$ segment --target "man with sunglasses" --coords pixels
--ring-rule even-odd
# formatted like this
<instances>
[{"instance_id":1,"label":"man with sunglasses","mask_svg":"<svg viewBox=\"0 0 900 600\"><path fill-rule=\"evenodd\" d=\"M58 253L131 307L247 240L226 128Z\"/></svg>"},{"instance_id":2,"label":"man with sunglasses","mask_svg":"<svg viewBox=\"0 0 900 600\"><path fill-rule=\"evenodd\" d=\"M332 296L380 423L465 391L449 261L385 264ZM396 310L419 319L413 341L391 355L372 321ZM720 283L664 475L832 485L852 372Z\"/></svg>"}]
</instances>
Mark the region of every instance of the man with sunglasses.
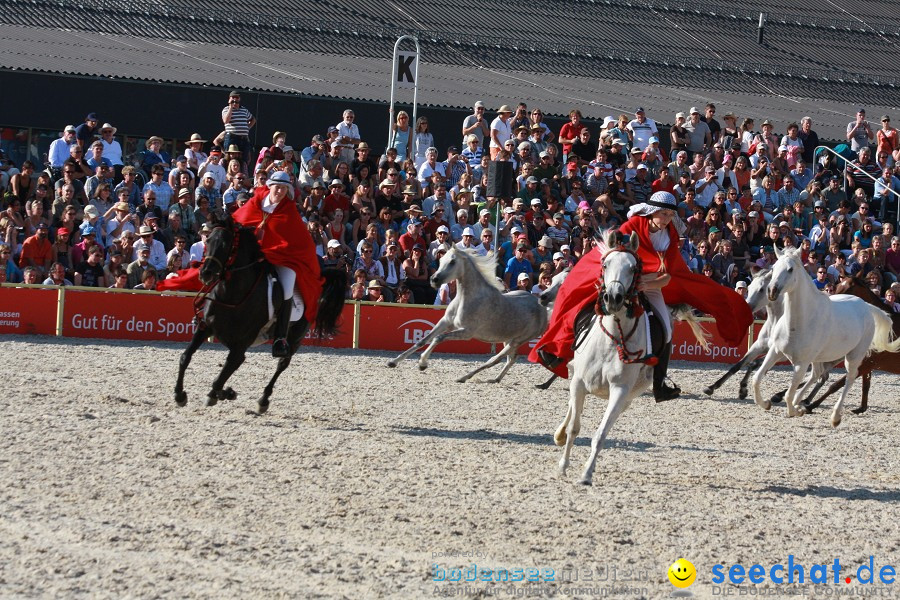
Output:
<instances>
[{"instance_id":1,"label":"man with sunglasses","mask_svg":"<svg viewBox=\"0 0 900 600\"><path fill-rule=\"evenodd\" d=\"M477 138L479 146L483 148L485 136L490 137L490 130L489 125L484 116L485 112L485 105L481 100L475 102L473 109L473 113L465 118L462 125L463 146L467 146L466 140L469 135L473 135Z\"/></svg>"},{"instance_id":2,"label":"man with sunglasses","mask_svg":"<svg viewBox=\"0 0 900 600\"><path fill-rule=\"evenodd\" d=\"M80 180L93 175L94 171L84 158L84 152L82 148L75 143L69 147L69 158L64 161L63 168L72 167L74 177Z\"/></svg>"}]
</instances>

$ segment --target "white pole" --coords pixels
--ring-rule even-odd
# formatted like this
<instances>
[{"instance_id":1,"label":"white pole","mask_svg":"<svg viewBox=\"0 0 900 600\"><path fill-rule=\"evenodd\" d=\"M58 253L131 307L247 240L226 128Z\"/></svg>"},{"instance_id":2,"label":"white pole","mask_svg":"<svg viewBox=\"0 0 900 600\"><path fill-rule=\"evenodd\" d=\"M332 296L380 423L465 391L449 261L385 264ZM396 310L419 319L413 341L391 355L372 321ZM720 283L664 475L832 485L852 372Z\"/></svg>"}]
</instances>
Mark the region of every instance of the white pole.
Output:
<instances>
[{"instance_id":1,"label":"white pole","mask_svg":"<svg viewBox=\"0 0 900 600\"><path fill-rule=\"evenodd\" d=\"M410 128L410 135L414 134L415 121L417 117L417 101L418 81L419 63L421 58L420 49L417 38L409 35L403 35L397 39L394 46L392 64L391 90L390 97L388 133L385 154L391 142L394 122L393 111L395 100L395 92L397 85L397 73L400 43L405 39L412 40L415 45L417 55L416 60L413 102L413 113L411 122L409 124Z\"/></svg>"}]
</instances>

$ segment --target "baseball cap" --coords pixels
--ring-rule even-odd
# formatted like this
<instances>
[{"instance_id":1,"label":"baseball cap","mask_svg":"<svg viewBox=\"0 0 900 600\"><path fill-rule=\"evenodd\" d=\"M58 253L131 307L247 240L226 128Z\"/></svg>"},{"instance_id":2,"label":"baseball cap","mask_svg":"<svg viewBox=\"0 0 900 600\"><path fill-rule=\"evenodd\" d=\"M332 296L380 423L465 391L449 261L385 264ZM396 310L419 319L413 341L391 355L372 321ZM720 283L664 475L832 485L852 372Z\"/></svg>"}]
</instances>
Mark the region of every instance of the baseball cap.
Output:
<instances>
[{"instance_id":1,"label":"baseball cap","mask_svg":"<svg viewBox=\"0 0 900 600\"><path fill-rule=\"evenodd\" d=\"M541 204L541 200L538 198L534 198L530 201L530 205L533 206L540 206Z\"/></svg>"},{"instance_id":2,"label":"baseball cap","mask_svg":"<svg viewBox=\"0 0 900 600\"><path fill-rule=\"evenodd\" d=\"M527 273L523 272L518 275L517 280L518 281L529 280L530 282L531 278L530 275ZM519 247L524 247L524 245L520 245Z\"/></svg>"},{"instance_id":3,"label":"baseball cap","mask_svg":"<svg viewBox=\"0 0 900 600\"><path fill-rule=\"evenodd\" d=\"M746 282L742 280L738 280L735 286L736 289L743 288L747 288L748 286L747 282Z\"/></svg>"},{"instance_id":4,"label":"baseball cap","mask_svg":"<svg viewBox=\"0 0 900 600\"><path fill-rule=\"evenodd\" d=\"M817 200L814 204L814 208L818 208L820 207L824 208L826 206L825 202L821 200Z\"/></svg>"},{"instance_id":5,"label":"baseball cap","mask_svg":"<svg viewBox=\"0 0 900 600\"><path fill-rule=\"evenodd\" d=\"M449 229L447 226L443 225L439 227L438 227L436 231L438 233L449 233Z\"/></svg>"},{"instance_id":6,"label":"baseball cap","mask_svg":"<svg viewBox=\"0 0 900 600\"><path fill-rule=\"evenodd\" d=\"M700 112L697 107L691 107L689 112L691 113L689 114L700 114Z\"/></svg>"},{"instance_id":7,"label":"baseball cap","mask_svg":"<svg viewBox=\"0 0 900 600\"><path fill-rule=\"evenodd\" d=\"M646 164L642 163L641 163L637 166L637 170L648 170L648 166Z\"/></svg>"},{"instance_id":8,"label":"baseball cap","mask_svg":"<svg viewBox=\"0 0 900 600\"><path fill-rule=\"evenodd\" d=\"M485 208L486 209L481 209L479 213L479 216L490 215L490 211L489 210Z\"/></svg>"},{"instance_id":9,"label":"baseball cap","mask_svg":"<svg viewBox=\"0 0 900 600\"><path fill-rule=\"evenodd\" d=\"M553 255L553 260L562 259L560 258L565 258L565 255L561 252L555 252Z\"/></svg>"},{"instance_id":10,"label":"baseball cap","mask_svg":"<svg viewBox=\"0 0 900 600\"><path fill-rule=\"evenodd\" d=\"M327 246L329 248L336 248L340 247L340 243L337 239L332 239L328 241Z\"/></svg>"},{"instance_id":11,"label":"baseball cap","mask_svg":"<svg viewBox=\"0 0 900 600\"><path fill-rule=\"evenodd\" d=\"M465 227L462 233L463 236L473 236L474 238L474 230L470 227Z\"/></svg>"}]
</instances>

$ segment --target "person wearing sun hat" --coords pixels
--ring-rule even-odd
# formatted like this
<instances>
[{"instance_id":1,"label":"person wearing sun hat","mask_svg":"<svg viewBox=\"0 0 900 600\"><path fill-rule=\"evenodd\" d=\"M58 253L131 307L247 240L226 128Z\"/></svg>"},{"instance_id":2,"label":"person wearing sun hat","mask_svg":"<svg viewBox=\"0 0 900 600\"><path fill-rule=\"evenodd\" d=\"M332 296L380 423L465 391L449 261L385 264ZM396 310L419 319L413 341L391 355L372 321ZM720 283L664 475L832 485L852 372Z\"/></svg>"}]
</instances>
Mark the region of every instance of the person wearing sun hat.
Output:
<instances>
[{"instance_id":1,"label":"person wearing sun hat","mask_svg":"<svg viewBox=\"0 0 900 600\"><path fill-rule=\"evenodd\" d=\"M679 237L685 226L676 214L677 202L672 193L661 191L655 193L643 203L633 205L628 212L629 218L619 229L620 233L637 235L639 242L637 253L642 262L643 274L640 287L666 328L666 345L659 355L653 356L649 348L644 358L646 364L654 364L653 393L657 401L672 399L680 394L680 388L666 384L665 379L671 348L672 329L666 305L685 303L715 318L720 333L727 343L736 346L743 340L753 319L749 307L740 295L708 278L690 271L680 252ZM596 280L602 269L602 256L598 250L583 255L560 289L548 329L529 355L529 361L540 363L562 377L568 377L566 365L574 355L574 319L581 309L596 299Z\"/></svg>"},{"instance_id":2,"label":"person wearing sun hat","mask_svg":"<svg viewBox=\"0 0 900 600\"><path fill-rule=\"evenodd\" d=\"M505 142L513 138L513 133L511 127L511 118L513 111L509 106L504 104L497 110L498 116L491 122L490 129L490 150L491 160L495 160L500 151L504 148Z\"/></svg>"},{"instance_id":3,"label":"person wearing sun hat","mask_svg":"<svg viewBox=\"0 0 900 600\"><path fill-rule=\"evenodd\" d=\"M121 172L124 165L122 157L122 149L120 144L114 137L117 131L115 127L109 123L104 123L100 129L100 141L103 149L102 153L102 157L110 162L115 171L116 181L121 180Z\"/></svg>"},{"instance_id":4,"label":"person wearing sun hat","mask_svg":"<svg viewBox=\"0 0 900 600\"><path fill-rule=\"evenodd\" d=\"M283 288L284 302L278 312L272 351L274 357L289 356L292 350L286 339L290 321L291 308L296 286L302 299L304 318L311 324L315 319L318 301L322 291L323 281L314 243L307 227L303 222L294 202L294 188L289 174L279 170L270 176L265 187L258 189L252 198L234 213L233 219L242 225L256 228L257 235L264 256L274 266Z\"/></svg>"},{"instance_id":5,"label":"person wearing sun hat","mask_svg":"<svg viewBox=\"0 0 900 600\"><path fill-rule=\"evenodd\" d=\"M187 165L196 176L201 165L206 162L208 156L203 150L203 146L207 141L198 133L193 133L190 138L184 143L187 147L184 154L187 160Z\"/></svg>"}]
</instances>

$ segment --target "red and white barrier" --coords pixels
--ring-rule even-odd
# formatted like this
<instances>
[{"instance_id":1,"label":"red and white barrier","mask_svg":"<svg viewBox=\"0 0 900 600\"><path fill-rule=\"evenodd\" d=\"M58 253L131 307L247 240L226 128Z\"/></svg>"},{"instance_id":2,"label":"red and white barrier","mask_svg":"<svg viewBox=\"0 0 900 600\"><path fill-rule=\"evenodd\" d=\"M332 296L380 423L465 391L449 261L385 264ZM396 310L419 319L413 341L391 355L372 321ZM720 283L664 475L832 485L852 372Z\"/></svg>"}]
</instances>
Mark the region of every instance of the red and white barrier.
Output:
<instances>
[{"instance_id":1,"label":"red and white barrier","mask_svg":"<svg viewBox=\"0 0 900 600\"><path fill-rule=\"evenodd\" d=\"M55 335L65 337L187 342L194 333L193 294L98 290L94 288L17 286L1 285L0 290L0 334L26 334ZM321 340L307 336L306 344L326 347L400 351L405 350L428 334L443 314L443 307L410 306L393 304L348 302L343 311L337 335ZM719 336L714 324L710 321L702 323L711 336L709 350L702 350L686 324L676 322L673 339L673 359L700 362L735 363L742 357L748 346L731 347ZM443 342L435 352L470 354L488 354L494 352L491 344L473 340ZM519 350L526 354L537 340L533 340Z\"/></svg>"}]
</instances>

